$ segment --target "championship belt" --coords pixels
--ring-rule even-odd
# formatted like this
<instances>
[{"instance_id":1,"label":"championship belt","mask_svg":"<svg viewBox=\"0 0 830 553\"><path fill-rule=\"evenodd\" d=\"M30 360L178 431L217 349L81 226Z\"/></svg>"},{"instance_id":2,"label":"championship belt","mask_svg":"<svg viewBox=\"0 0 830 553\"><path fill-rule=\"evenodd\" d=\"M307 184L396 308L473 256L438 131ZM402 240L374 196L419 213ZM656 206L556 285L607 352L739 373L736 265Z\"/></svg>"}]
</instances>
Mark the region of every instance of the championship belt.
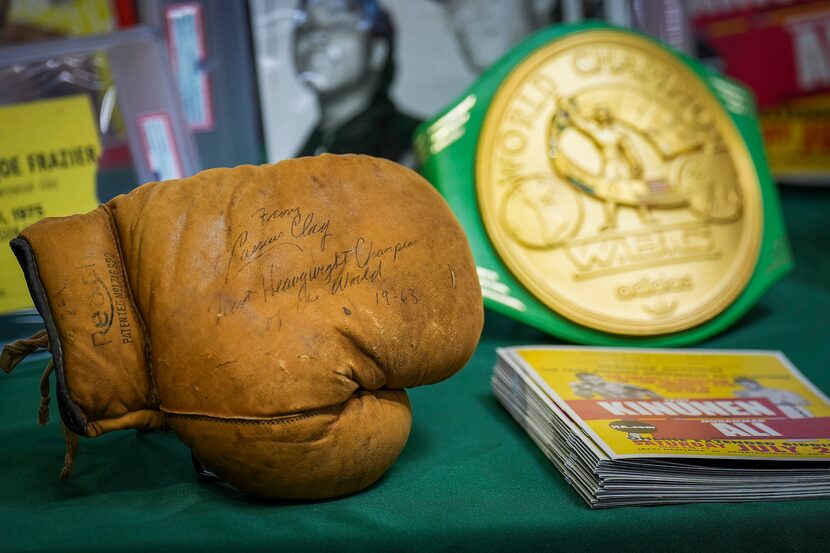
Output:
<instances>
[{"instance_id":1,"label":"championship belt","mask_svg":"<svg viewBox=\"0 0 830 553\"><path fill-rule=\"evenodd\" d=\"M530 37L489 70L454 105L420 127L415 138L423 172L450 204L467 232L474 253L486 307L569 341L597 344L679 345L699 341L730 326L757 301L762 293L791 269L792 262L775 186L769 174L751 96L743 87L642 35L594 23L549 28Z\"/></svg>"}]
</instances>

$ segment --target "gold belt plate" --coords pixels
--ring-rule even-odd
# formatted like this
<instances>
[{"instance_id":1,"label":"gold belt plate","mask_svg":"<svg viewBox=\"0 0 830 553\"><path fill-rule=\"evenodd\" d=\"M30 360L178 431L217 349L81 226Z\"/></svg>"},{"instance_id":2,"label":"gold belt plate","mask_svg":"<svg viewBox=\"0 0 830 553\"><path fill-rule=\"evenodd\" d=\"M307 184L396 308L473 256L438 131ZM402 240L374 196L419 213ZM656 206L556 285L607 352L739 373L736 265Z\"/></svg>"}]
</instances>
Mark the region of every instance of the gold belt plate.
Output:
<instances>
[{"instance_id":1,"label":"gold belt plate","mask_svg":"<svg viewBox=\"0 0 830 553\"><path fill-rule=\"evenodd\" d=\"M763 211L758 178L745 143L727 112L702 80L671 53L647 39L624 32L599 30L570 35L540 48L516 67L502 83L485 117L476 153L476 189L485 229L503 261L523 285L555 312L586 327L626 335L657 335L684 330L716 317L742 293L756 267L762 234Z\"/></svg>"}]
</instances>

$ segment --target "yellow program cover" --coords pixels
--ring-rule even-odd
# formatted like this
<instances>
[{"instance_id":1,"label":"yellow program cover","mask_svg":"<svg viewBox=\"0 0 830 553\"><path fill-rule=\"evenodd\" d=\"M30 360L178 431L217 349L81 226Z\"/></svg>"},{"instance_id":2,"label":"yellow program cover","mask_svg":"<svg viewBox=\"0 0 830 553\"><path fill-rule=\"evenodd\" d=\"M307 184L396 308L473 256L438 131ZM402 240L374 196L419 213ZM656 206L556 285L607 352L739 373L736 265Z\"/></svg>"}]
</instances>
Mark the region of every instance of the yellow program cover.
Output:
<instances>
[{"instance_id":1,"label":"yellow program cover","mask_svg":"<svg viewBox=\"0 0 830 553\"><path fill-rule=\"evenodd\" d=\"M102 150L91 101L86 95L75 95L0 106L0 314L33 306L23 274L8 244L21 230L45 217L62 216L90 211L98 205L96 190L97 161Z\"/></svg>"},{"instance_id":2,"label":"yellow program cover","mask_svg":"<svg viewBox=\"0 0 830 553\"><path fill-rule=\"evenodd\" d=\"M520 347L510 349L511 364L527 373L574 422L586 432L612 459L652 457L793 460L830 460L830 401L779 352L749 351L694 351L559 347Z\"/></svg>"}]
</instances>

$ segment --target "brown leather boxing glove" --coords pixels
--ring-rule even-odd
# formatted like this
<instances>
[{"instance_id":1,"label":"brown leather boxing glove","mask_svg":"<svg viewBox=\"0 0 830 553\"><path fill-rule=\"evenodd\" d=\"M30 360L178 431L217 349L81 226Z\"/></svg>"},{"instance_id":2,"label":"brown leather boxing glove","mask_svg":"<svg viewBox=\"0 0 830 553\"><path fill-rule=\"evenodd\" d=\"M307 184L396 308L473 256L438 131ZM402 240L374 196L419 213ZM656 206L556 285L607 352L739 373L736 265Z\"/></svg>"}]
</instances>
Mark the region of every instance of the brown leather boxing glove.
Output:
<instances>
[{"instance_id":1,"label":"brown leather boxing glove","mask_svg":"<svg viewBox=\"0 0 830 553\"><path fill-rule=\"evenodd\" d=\"M45 219L25 229L12 243L46 327L56 375L59 410L69 434L93 437L119 428L172 429L204 466L243 491L274 498L325 498L353 492L371 484L391 465L404 447L412 419L404 388L437 382L457 372L473 354L483 325L482 299L467 239L442 198L417 174L389 161L362 156L321 156L267 165L208 170L188 179L147 184L84 215ZM42 336L7 349L2 363L8 371L25 352L48 343Z\"/></svg>"}]
</instances>

